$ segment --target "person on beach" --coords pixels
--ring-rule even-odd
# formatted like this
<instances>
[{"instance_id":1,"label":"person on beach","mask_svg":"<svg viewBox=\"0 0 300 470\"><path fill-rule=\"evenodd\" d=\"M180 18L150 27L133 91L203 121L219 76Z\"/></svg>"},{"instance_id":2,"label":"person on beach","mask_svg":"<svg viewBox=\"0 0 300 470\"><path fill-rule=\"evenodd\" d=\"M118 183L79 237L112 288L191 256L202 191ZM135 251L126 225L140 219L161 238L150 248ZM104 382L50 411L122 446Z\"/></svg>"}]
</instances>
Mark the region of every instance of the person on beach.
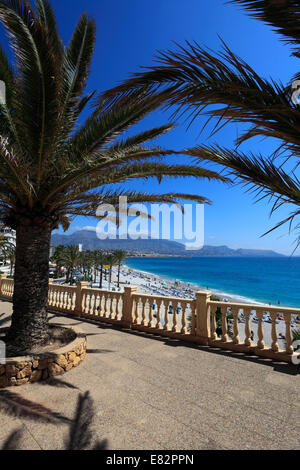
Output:
<instances>
[{"instance_id":1,"label":"person on beach","mask_svg":"<svg viewBox=\"0 0 300 470\"><path fill-rule=\"evenodd\" d=\"M156 318L157 316L155 312L156 306L156 305L154 302L152 306L153 313L153 317Z\"/></svg>"},{"instance_id":2,"label":"person on beach","mask_svg":"<svg viewBox=\"0 0 300 470\"><path fill-rule=\"evenodd\" d=\"M254 341L254 333L252 330L250 336L251 341Z\"/></svg>"}]
</instances>

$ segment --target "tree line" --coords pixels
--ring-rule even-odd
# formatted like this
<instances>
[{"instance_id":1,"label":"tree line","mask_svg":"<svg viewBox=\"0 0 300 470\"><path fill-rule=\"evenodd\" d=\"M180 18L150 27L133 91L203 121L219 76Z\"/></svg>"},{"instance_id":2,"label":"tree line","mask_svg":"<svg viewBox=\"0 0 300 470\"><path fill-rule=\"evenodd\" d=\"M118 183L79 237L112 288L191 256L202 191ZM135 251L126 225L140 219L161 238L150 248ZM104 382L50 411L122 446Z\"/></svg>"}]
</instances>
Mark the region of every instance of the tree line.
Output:
<instances>
[{"instance_id":1,"label":"tree line","mask_svg":"<svg viewBox=\"0 0 300 470\"><path fill-rule=\"evenodd\" d=\"M99 288L103 288L103 276L106 281L108 275L109 285L111 285L112 277L112 267L118 266L117 287L120 288L120 271L122 263L126 261L126 252L122 250L115 250L111 252L106 252L102 250L92 250L80 251L78 246L74 245L68 246L58 245L50 260L57 265L56 272L58 278L63 266L66 270L66 283L70 283L71 286L77 278L74 275L75 269L84 276L83 280L92 282L90 284L96 283L97 277L100 277Z\"/></svg>"}]
</instances>

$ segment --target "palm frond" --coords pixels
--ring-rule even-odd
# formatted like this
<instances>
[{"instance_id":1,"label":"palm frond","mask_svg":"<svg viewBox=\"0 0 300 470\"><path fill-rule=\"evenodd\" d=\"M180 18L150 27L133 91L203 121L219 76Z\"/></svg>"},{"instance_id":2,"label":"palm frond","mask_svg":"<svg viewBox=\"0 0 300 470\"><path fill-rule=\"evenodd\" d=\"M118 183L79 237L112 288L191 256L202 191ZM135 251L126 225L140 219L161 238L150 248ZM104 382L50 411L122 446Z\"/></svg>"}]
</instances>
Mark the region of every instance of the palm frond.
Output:
<instances>
[{"instance_id":1,"label":"palm frond","mask_svg":"<svg viewBox=\"0 0 300 470\"><path fill-rule=\"evenodd\" d=\"M8 83L9 106L0 105L0 131L2 139L7 139L8 145L0 147L0 217L13 228L26 221L49 223L52 229L60 224L67 230L70 222L68 216L85 213L91 214L99 202L107 200L116 202L117 195L124 193L124 187L108 193L108 188L134 178L157 178L160 183L163 178L187 176L225 181L223 176L192 164L179 163L175 165L161 161L170 155L180 158L180 152L162 148L158 145L149 146L145 143L156 139L173 128L171 123L134 133L130 129L164 102L169 92L162 90L152 95L151 86L129 91L122 99L122 104L115 104L95 92L84 94L95 44L96 24L85 15L81 15L68 46L64 46L57 27L55 15L49 0L35 0L35 9L25 0L0 0L0 20L7 29L14 54L15 64L11 67L5 53L0 49L0 78ZM149 200L173 202L177 196L173 194L149 195L145 191L145 197ZM79 127L79 116L89 103L91 107L90 117ZM142 200L144 196L140 194L129 194L135 200ZM195 195L193 199L205 202L205 198Z\"/></svg>"},{"instance_id":2,"label":"palm frond","mask_svg":"<svg viewBox=\"0 0 300 470\"><path fill-rule=\"evenodd\" d=\"M204 197L192 194L180 193L175 193L155 194L143 192L119 190L121 191L114 190L114 191L99 194L89 195L89 200L84 204L80 203L78 207L71 207L69 211L70 214L76 215L90 216L95 217L99 205L103 204L115 206L116 211L119 207L120 201L120 197L127 197L127 204L146 203L165 203L178 204L178 200L188 200L200 203L211 204L210 200Z\"/></svg>"},{"instance_id":3,"label":"palm frond","mask_svg":"<svg viewBox=\"0 0 300 470\"><path fill-rule=\"evenodd\" d=\"M300 44L300 16L299 1L297 0L249 0L231 0L227 3L239 4L253 17L261 20L272 27L283 36L285 41L294 45L299 46ZM296 55L299 56L300 48L296 47Z\"/></svg>"},{"instance_id":4,"label":"palm frond","mask_svg":"<svg viewBox=\"0 0 300 470\"><path fill-rule=\"evenodd\" d=\"M38 14L39 19L41 23L46 29L49 36L49 40L53 45L55 49L56 53L56 60L62 61L64 52L64 45L59 34L57 27L57 21L52 7L48 0L36 0L36 7Z\"/></svg>"},{"instance_id":5,"label":"palm frond","mask_svg":"<svg viewBox=\"0 0 300 470\"><path fill-rule=\"evenodd\" d=\"M295 173L289 174L280 166L276 165L273 158L265 159L261 155L256 156L251 153L247 154L217 146L211 147L206 147L202 146L187 150L188 154L198 158L200 162L209 161L219 164L226 169L229 177L235 177L237 181L243 184L256 194L258 200L265 198L273 199L274 201L271 211L271 213L278 209L284 204L293 204L300 207L300 182ZM290 224L289 230L291 230L291 225L296 216L300 214L300 209L296 209L286 218L275 225L268 233L289 222Z\"/></svg>"},{"instance_id":6,"label":"palm frond","mask_svg":"<svg viewBox=\"0 0 300 470\"><path fill-rule=\"evenodd\" d=\"M159 86L164 90L161 103L167 107L176 106L174 117L184 114L192 115L192 121L205 110L209 116L218 119L214 132L218 130L220 124L236 122L254 125L250 131L244 132L238 140L238 144L251 137L259 135L277 138L284 141L289 150L300 153L299 142L300 111L298 107L292 103L291 98L283 84L273 82L259 76L252 67L236 55L223 43L223 51L218 54L213 54L198 45L187 42L186 47L179 46L177 51L161 52L157 59L161 65L152 67L145 72L136 74L122 84L104 93L104 97L114 105L122 103L123 99L128 99L128 94L147 89L149 93L156 93Z\"/></svg>"}]
</instances>

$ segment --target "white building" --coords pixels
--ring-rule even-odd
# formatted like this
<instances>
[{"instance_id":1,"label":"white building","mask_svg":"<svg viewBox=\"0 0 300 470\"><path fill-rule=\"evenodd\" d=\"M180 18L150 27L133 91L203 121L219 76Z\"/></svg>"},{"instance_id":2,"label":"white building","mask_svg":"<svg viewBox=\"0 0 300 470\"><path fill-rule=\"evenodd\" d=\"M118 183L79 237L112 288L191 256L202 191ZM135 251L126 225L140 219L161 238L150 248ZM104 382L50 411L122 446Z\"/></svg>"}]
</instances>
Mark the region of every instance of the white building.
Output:
<instances>
[{"instance_id":1,"label":"white building","mask_svg":"<svg viewBox=\"0 0 300 470\"><path fill-rule=\"evenodd\" d=\"M16 231L10 228L3 225L0 225L0 237L7 239L7 241L15 245L16 245Z\"/></svg>"}]
</instances>

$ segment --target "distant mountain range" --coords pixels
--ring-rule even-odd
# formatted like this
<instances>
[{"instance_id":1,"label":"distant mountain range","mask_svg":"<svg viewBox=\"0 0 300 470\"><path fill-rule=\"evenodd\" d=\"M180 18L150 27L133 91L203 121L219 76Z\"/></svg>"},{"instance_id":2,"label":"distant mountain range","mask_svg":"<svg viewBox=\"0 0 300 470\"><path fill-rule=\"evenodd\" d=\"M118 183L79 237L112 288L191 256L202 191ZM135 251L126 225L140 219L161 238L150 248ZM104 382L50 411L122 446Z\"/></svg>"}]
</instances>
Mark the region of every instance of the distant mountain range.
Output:
<instances>
[{"instance_id":1,"label":"distant mountain range","mask_svg":"<svg viewBox=\"0 0 300 470\"><path fill-rule=\"evenodd\" d=\"M52 234L52 245L75 245L82 244L84 250L107 250L107 251L119 249L135 254L146 254L154 256L160 256L164 255L175 256L193 256L238 257L284 257L284 255L275 252L271 250L241 249L234 250L226 246L204 246L202 249L193 251L186 250L184 245L175 241L161 240L142 240L144 239L134 240L129 239L127 240L99 240L95 231L81 230L70 235Z\"/></svg>"}]
</instances>

